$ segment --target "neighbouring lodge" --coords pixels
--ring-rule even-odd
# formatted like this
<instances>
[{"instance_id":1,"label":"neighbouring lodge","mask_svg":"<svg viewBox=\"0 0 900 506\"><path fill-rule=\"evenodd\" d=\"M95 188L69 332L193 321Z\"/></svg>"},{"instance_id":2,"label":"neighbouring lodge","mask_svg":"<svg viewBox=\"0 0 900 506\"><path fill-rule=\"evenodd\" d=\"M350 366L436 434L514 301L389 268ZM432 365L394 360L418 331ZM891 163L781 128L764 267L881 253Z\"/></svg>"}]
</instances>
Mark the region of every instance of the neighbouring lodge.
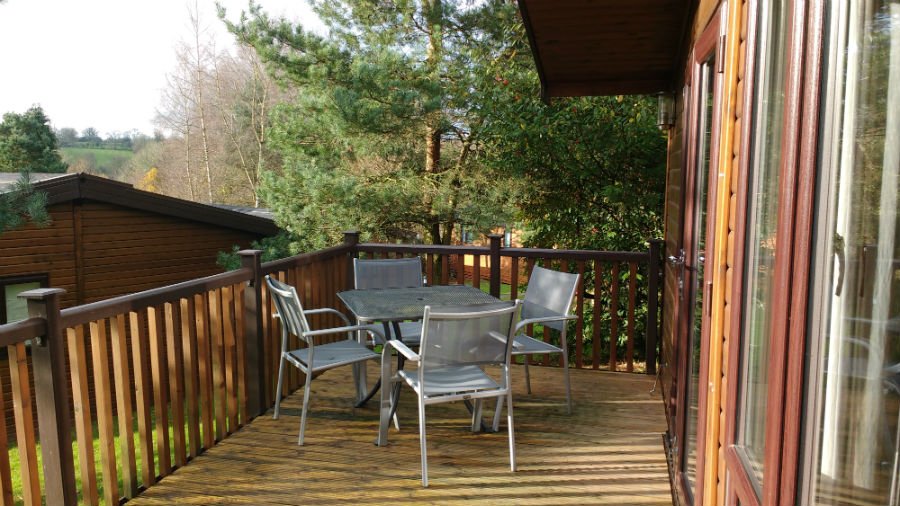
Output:
<instances>
[{"instance_id":1,"label":"neighbouring lodge","mask_svg":"<svg viewBox=\"0 0 900 506\"><path fill-rule=\"evenodd\" d=\"M662 384L669 425L665 438L675 498L679 504L804 505L816 504L895 505L900 499L900 241L897 236L900 159L900 2L893 0L722 1L636 0L625 2L569 0L519 0L546 97L659 93L661 126L669 132L666 202L666 250Z\"/></svg>"},{"instance_id":2,"label":"neighbouring lodge","mask_svg":"<svg viewBox=\"0 0 900 506\"><path fill-rule=\"evenodd\" d=\"M0 233L0 288L4 302L0 307L0 325L27 317L25 301L16 296L23 291L41 287L62 288L66 290L60 301L65 308L177 283L222 272L216 262L218 253L231 250L234 244L246 249L252 241L278 233L272 219L220 207L195 203L135 189L131 185L87 174L61 174L54 177L45 174L33 187L47 194L51 223L44 228L30 224ZM9 367L4 349L0 358L0 381L9 396ZM7 434L15 434L11 403L6 403Z\"/></svg>"}]
</instances>

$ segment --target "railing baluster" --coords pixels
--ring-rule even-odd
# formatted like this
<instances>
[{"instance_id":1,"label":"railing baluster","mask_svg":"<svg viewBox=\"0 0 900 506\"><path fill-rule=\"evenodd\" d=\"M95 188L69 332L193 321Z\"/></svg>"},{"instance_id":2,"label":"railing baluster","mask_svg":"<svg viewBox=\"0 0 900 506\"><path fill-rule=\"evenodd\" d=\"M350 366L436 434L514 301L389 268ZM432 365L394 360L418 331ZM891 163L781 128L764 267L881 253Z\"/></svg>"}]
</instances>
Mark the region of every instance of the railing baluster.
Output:
<instances>
[{"instance_id":1,"label":"railing baluster","mask_svg":"<svg viewBox=\"0 0 900 506\"><path fill-rule=\"evenodd\" d=\"M443 254L440 256L441 266L441 285L449 285L449 254Z\"/></svg>"},{"instance_id":2,"label":"railing baluster","mask_svg":"<svg viewBox=\"0 0 900 506\"><path fill-rule=\"evenodd\" d=\"M36 441L32 408L32 396L28 378L27 352L24 343L8 346L8 358L10 365L10 373L16 431L16 438L20 461L20 467L22 482L22 491L25 504L41 504L41 493L36 448Z\"/></svg>"},{"instance_id":3,"label":"railing baluster","mask_svg":"<svg viewBox=\"0 0 900 506\"><path fill-rule=\"evenodd\" d=\"M82 490L82 500L89 505L95 505L99 503L93 447L93 435L91 405L89 395L89 385L85 347L84 327L80 325L74 328L67 329L67 339L75 419L76 439L78 447L78 456Z\"/></svg>"},{"instance_id":4,"label":"railing baluster","mask_svg":"<svg viewBox=\"0 0 900 506\"><path fill-rule=\"evenodd\" d=\"M4 506L14 506L11 473L11 467L9 457L8 435L5 419L0 424L0 502ZM2 382L0 382L0 412L6 413L6 401Z\"/></svg>"},{"instance_id":5,"label":"railing baluster","mask_svg":"<svg viewBox=\"0 0 900 506\"><path fill-rule=\"evenodd\" d=\"M185 366L185 393L187 408L188 442L189 457L195 458L199 455L201 446L200 433L200 422L198 401L199 397L199 382L197 358L197 337L194 306L193 298L183 298L179 301L182 331L182 354Z\"/></svg>"},{"instance_id":6,"label":"railing baluster","mask_svg":"<svg viewBox=\"0 0 900 506\"><path fill-rule=\"evenodd\" d=\"M110 376L107 340L106 319L90 323L91 345L94 381L95 399L97 411L97 423L100 442L101 469L104 489L103 494L106 504L117 504L119 499L116 458L115 453L114 425L112 418L112 401L109 380Z\"/></svg>"},{"instance_id":7,"label":"railing baluster","mask_svg":"<svg viewBox=\"0 0 900 506\"><path fill-rule=\"evenodd\" d=\"M599 259L595 259L593 263L594 271L594 288L592 338L592 368L596 370L599 369L601 358L602 336L601 331L601 309L602 311L601 297L603 284L602 273L602 264Z\"/></svg>"},{"instance_id":8,"label":"railing baluster","mask_svg":"<svg viewBox=\"0 0 900 506\"><path fill-rule=\"evenodd\" d=\"M223 341L223 324L221 314L221 300L219 290L213 290L209 292L210 334L213 381L213 400L215 416L215 437L217 442L224 440L226 428L225 383L223 362L224 358Z\"/></svg>"},{"instance_id":9,"label":"railing baluster","mask_svg":"<svg viewBox=\"0 0 900 506\"><path fill-rule=\"evenodd\" d=\"M576 322L575 343L575 362L576 368L583 369L583 350L584 308L584 289L585 261L577 261L577 270L580 280L576 289L576 314L577 318Z\"/></svg>"},{"instance_id":10,"label":"railing baluster","mask_svg":"<svg viewBox=\"0 0 900 506\"><path fill-rule=\"evenodd\" d=\"M211 341L208 301L207 293L195 295L195 319L197 331L197 349L200 392L200 407L203 429L203 445L205 449L211 448L215 443L213 420L213 392L212 387L213 379L211 360Z\"/></svg>"},{"instance_id":11,"label":"railing baluster","mask_svg":"<svg viewBox=\"0 0 900 506\"><path fill-rule=\"evenodd\" d=\"M480 289L481 275L481 255L473 255L472 285L472 287ZM463 262L463 279L461 284L465 284L464 281L465 276L464 272L465 270L464 259ZM463 259L466 257L462 255Z\"/></svg>"},{"instance_id":12,"label":"railing baluster","mask_svg":"<svg viewBox=\"0 0 900 506\"><path fill-rule=\"evenodd\" d=\"M147 366L148 353L147 352L149 344L146 320L141 314L134 312L129 312L132 352L132 364L134 375L135 394L141 458L142 479L144 486L150 486L156 482L156 473L154 465L153 441L151 411L151 374Z\"/></svg>"},{"instance_id":13,"label":"railing baluster","mask_svg":"<svg viewBox=\"0 0 900 506\"><path fill-rule=\"evenodd\" d=\"M222 307L223 311L224 345L225 374L226 386L226 401L228 424L228 433L234 433L237 429L237 419L238 415L237 402L235 355L236 340L235 338L233 314L233 292L230 286L222 287L222 294L223 300Z\"/></svg>"},{"instance_id":14,"label":"railing baluster","mask_svg":"<svg viewBox=\"0 0 900 506\"><path fill-rule=\"evenodd\" d=\"M617 356L618 334L618 313L619 291L619 273L620 267L619 263L614 263L612 268L611 281L611 307L610 311L611 315L610 334L610 354L609 371L617 371Z\"/></svg>"},{"instance_id":15,"label":"railing baluster","mask_svg":"<svg viewBox=\"0 0 900 506\"><path fill-rule=\"evenodd\" d=\"M133 498L138 494L138 487L134 438L129 436L133 433L133 408L131 383L131 373L128 362L125 319L125 315L117 315L114 319L110 321L111 341L114 374L116 389L116 401L120 452L122 460L122 471L123 493L126 498Z\"/></svg>"},{"instance_id":16,"label":"railing baluster","mask_svg":"<svg viewBox=\"0 0 900 506\"><path fill-rule=\"evenodd\" d=\"M164 324L162 320L162 313L158 308L150 306L148 310L148 314L151 370L153 382L153 395L155 419L155 428L157 448L157 455L160 475L165 476L171 473L171 461L168 424L168 409L167 374L165 370L166 363L163 359L164 333Z\"/></svg>"},{"instance_id":17,"label":"railing baluster","mask_svg":"<svg viewBox=\"0 0 900 506\"><path fill-rule=\"evenodd\" d=\"M627 372L633 372L634 366L634 351L635 313L637 282L637 263L631 262L629 268L630 268L629 277L629 300L628 311L627 334L627 347L626 351L627 367Z\"/></svg>"},{"instance_id":18,"label":"railing baluster","mask_svg":"<svg viewBox=\"0 0 900 506\"><path fill-rule=\"evenodd\" d=\"M428 253L430 254L426 254L425 258L426 280L429 285L435 285L434 272L434 265L435 255Z\"/></svg>"},{"instance_id":19,"label":"railing baluster","mask_svg":"<svg viewBox=\"0 0 900 506\"><path fill-rule=\"evenodd\" d=\"M185 420L184 411L184 379L183 362L180 343L180 337L175 333L181 330L180 322L176 322L178 315L171 303L164 303L164 310L166 337L166 347L169 376L168 380L171 408L174 455L174 461L176 466L180 467L186 464Z\"/></svg>"},{"instance_id":20,"label":"railing baluster","mask_svg":"<svg viewBox=\"0 0 900 506\"><path fill-rule=\"evenodd\" d=\"M516 300L518 297L519 269L519 257L512 257L511 262L510 300Z\"/></svg>"},{"instance_id":21,"label":"railing baluster","mask_svg":"<svg viewBox=\"0 0 900 506\"><path fill-rule=\"evenodd\" d=\"M250 418L250 413L248 409L247 361L245 329L245 312L243 304L245 287L242 285L235 285L234 309L236 336L236 347L238 398L237 400L239 409L239 425L242 426L248 422Z\"/></svg>"}]
</instances>

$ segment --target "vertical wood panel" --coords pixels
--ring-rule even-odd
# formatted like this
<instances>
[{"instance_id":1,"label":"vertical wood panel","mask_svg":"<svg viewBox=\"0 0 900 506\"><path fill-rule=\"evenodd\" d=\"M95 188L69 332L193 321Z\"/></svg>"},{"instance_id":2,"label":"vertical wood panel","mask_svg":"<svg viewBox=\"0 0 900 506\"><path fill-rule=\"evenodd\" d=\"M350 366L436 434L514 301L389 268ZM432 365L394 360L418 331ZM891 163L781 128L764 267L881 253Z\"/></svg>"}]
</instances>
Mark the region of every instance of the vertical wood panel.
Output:
<instances>
[{"instance_id":1,"label":"vertical wood panel","mask_svg":"<svg viewBox=\"0 0 900 506\"><path fill-rule=\"evenodd\" d=\"M164 327L162 320L162 314L156 307L149 307L148 312L148 319L151 371L152 375L155 422L156 448L160 475L165 476L171 473L171 461L168 422L168 395L166 383L167 375L165 370L166 366L163 353Z\"/></svg>"},{"instance_id":2,"label":"vertical wood panel","mask_svg":"<svg viewBox=\"0 0 900 506\"><path fill-rule=\"evenodd\" d=\"M126 498L133 498L138 494L138 488L135 449L133 434L133 410L131 373L128 360L128 349L126 339L125 315L117 315L111 322L111 338L113 365L116 389L116 399L119 441L122 469L123 493Z\"/></svg>"},{"instance_id":3,"label":"vertical wood panel","mask_svg":"<svg viewBox=\"0 0 900 506\"><path fill-rule=\"evenodd\" d=\"M213 394L212 401L214 406L215 420L215 437L216 441L224 440L226 425L225 386L223 362L224 358L220 294L218 290L213 290L208 293L210 322L210 345L213 382Z\"/></svg>"},{"instance_id":4,"label":"vertical wood panel","mask_svg":"<svg viewBox=\"0 0 900 506\"><path fill-rule=\"evenodd\" d=\"M149 343L147 331L146 320L141 314L130 312L129 317L131 337L136 407L141 455L142 478L144 486L150 486L156 482L156 474L154 466L152 425L151 416L151 374L147 366Z\"/></svg>"},{"instance_id":5,"label":"vertical wood panel","mask_svg":"<svg viewBox=\"0 0 900 506\"><path fill-rule=\"evenodd\" d=\"M4 506L14 506L11 474L11 468L9 459L8 438L6 423L0 423L0 502ZM0 383L0 412L6 413L6 403L4 391L2 383Z\"/></svg>"},{"instance_id":6,"label":"vertical wood panel","mask_svg":"<svg viewBox=\"0 0 900 506\"><path fill-rule=\"evenodd\" d=\"M628 311L627 334L627 346L626 350L627 372L633 372L634 347L635 331L635 314L637 282L637 263L631 261L629 276L629 296Z\"/></svg>"},{"instance_id":7,"label":"vertical wood panel","mask_svg":"<svg viewBox=\"0 0 900 506\"><path fill-rule=\"evenodd\" d=\"M441 285L445 285L449 284L449 255L447 254L440 255L441 267Z\"/></svg>"},{"instance_id":8,"label":"vertical wood panel","mask_svg":"<svg viewBox=\"0 0 900 506\"><path fill-rule=\"evenodd\" d=\"M212 368L211 363L208 300L206 294L199 294L194 296L195 308L195 318L197 334L197 355L200 395L200 407L203 429L203 446L207 449L211 448L214 443L212 377Z\"/></svg>"},{"instance_id":9,"label":"vertical wood panel","mask_svg":"<svg viewBox=\"0 0 900 506\"><path fill-rule=\"evenodd\" d=\"M592 369L599 369L601 358L602 335L601 334L601 297L603 284L602 279L602 266L600 260L595 260L593 265L594 271L594 296L593 303L592 356Z\"/></svg>"},{"instance_id":10,"label":"vertical wood panel","mask_svg":"<svg viewBox=\"0 0 900 506\"><path fill-rule=\"evenodd\" d=\"M181 330L180 322L176 321L179 315L175 310L172 303L165 303L164 308L166 335L166 347L169 377L169 395L171 404L172 434L175 466L181 467L186 464L185 422L184 409L184 376L180 337L177 332Z\"/></svg>"},{"instance_id":11,"label":"vertical wood panel","mask_svg":"<svg viewBox=\"0 0 900 506\"><path fill-rule=\"evenodd\" d=\"M233 292L231 286L222 288L222 295L223 301L222 306L223 310L224 340L224 350L226 390L227 401L226 399L228 426L228 433L234 432L237 428L237 418L238 414L237 403L236 372L235 355L236 357L236 344L233 315L234 305Z\"/></svg>"},{"instance_id":12,"label":"vertical wood panel","mask_svg":"<svg viewBox=\"0 0 900 506\"><path fill-rule=\"evenodd\" d=\"M519 271L519 257L512 257L511 260L511 287L510 285L511 292L510 299L515 301L518 297Z\"/></svg>"},{"instance_id":13,"label":"vertical wood panel","mask_svg":"<svg viewBox=\"0 0 900 506\"><path fill-rule=\"evenodd\" d=\"M434 278L434 255L429 253L425 255L426 271L426 277L428 285L433 285L437 284Z\"/></svg>"},{"instance_id":14,"label":"vertical wood panel","mask_svg":"<svg viewBox=\"0 0 900 506\"><path fill-rule=\"evenodd\" d=\"M106 325L105 320L90 323L91 344L98 432L99 434L102 478L104 488L103 495L107 504L117 504L119 500L117 469L115 450L114 425L112 411L112 395L109 381L110 375Z\"/></svg>"},{"instance_id":15,"label":"vertical wood panel","mask_svg":"<svg viewBox=\"0 0 900 506\"><path fill-rule=\"evenodd\" d=\"M20 468L22 480L22 491L25 504L41 504L41 492L39 478L40 469L37 462L36 441L34 427L32 394L29 383L27 356L26 348L23 342L7 347L10 366L10 373L17 443L20 460Z\"/></svg>"},{"instance_id":16,"label":"vertical wood panel","mask_svg":"<svg viewBox=\"0 0 900 506\"><path fill-rule=\"evenodd\" d=\"M184 370L185 376L185 393L187 409L188 447L190 457L194 458L199 455L201 446L200 433L200 421L198 400L199 396L199 379L197 355L197 347L195 314L193 298L184 298L179 301L180 316L182 329L181 335L182 341L181 345L183 358L185 366Z\"/></svg>"},{"instance_id":17,"label":"vertical wood panel","mask_svg":"<svg viewBox=\"0 0 900 506\"><path fill-rule=\"evenodd\" d=\"M472 286L476 288L480 288L481 274L481 255L473 255L473 265ZM465 284L464 281L464 271L463 273L463 279L461 284ZM465 268L463 260L463 272ZM463 259L465 258L463 255Z\"/></svg>"},{"instance_id":18,"label":"vertical wood panel","mask_svg":"<svg viewBox=\"0 0 900 506\"><path fill-rule=\"evenodd\" d=\"M74 418L78 451L78 459L82 493L82 501L90 505L95 505L99 502L93 446L93 434L91 408L89 393L89 385L83 326L79 325L75 328L67 329L67 340L73 400Z\"/></svg>"},{"instance_id":19,"label":"vertical wood panel","mask_svg":"<svg viewBox=\"0 0 900 506\"><path fill-rule=\"evenodd\" d=\"M620 265L616 263L612 266L611 283L611 297L610 312L611 316L610 331L610 350L609 367L610 371L617 371L617 355L618 333L618 314L619 292L619 277Z\"/></svg>"}]
</instances>

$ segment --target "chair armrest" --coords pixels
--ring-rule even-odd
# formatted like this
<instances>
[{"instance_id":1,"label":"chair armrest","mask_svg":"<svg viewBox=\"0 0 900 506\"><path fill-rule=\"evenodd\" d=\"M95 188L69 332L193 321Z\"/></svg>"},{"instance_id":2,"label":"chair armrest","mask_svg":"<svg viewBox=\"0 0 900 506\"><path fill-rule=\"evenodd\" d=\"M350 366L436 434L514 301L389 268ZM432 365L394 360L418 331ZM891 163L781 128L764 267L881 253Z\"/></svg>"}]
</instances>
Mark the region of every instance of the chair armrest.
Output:
<instances>
[{"instance_id":1,"label":"chair armrest","mask_svg":"<svg viewBox=\"0 0 900 506\"><path fill-rule=\"evenodd\" d=\"M350 321L344 314L337 310L332 308L318 308L320 309L306 310L304 312L305 315L324 314L334 314L338 316L344 323L347 326L351 325Z\"/></svg>"},{"instance_id":2,"label":"chair armrest","mask_svg":"<svg viewBox=\"0 0 900 506\"><path fill-rule=\"evenodd\" d=\"M574 320L578 319L576 315L560 315L558 316L554 316L542 317L526 319L519 321L516 326L516 330L517 332L522 328L528 325L539 323L562 321Z\"/></svg>"},{"instance_id":3,"label":"chair armrest","mask_svg":"<svg viewBox=\"0 0 900 506\"><path fill-rule=\"evenodd\" d=\"M353 325L349 326L337 327L312 331L304 332L304 337L315 337L346 332L361 331L359 330L370 332L378 335L383 338L384 338L381 332L366 325Z\"/></svg>"},{"instance_id":4,"label":"chair armrest","mask_svg":"<svg viewBox=\"0 0 900 506\"><path fill-rule=\"evenodd\" d=\"M414 362L418 362L420 358L418 354L412 351L406 344L399 340L394 339L385 341L382 353L382 360L384 360L385 354L389 354L389 349L393 347L408 360Z\"/></svg>"}]
</instances>

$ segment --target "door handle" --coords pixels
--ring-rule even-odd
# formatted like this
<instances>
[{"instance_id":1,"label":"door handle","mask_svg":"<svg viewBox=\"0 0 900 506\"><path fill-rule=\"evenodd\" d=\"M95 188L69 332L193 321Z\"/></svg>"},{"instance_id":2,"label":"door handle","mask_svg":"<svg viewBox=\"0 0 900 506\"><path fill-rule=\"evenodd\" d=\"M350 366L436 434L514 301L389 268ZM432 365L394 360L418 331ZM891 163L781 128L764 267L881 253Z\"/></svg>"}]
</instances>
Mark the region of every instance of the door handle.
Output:
<instances>
[{"instance_id":1,"label":"door handle","mask_svg":"<svg viewBox=\"0 0 900 506\"><path fill-rule=\"evenodd\" d=\"M666 259L669 264L676 267L683 267L685 260L685 253L682 248L679 252L678 256L670 255Z\"/></svg>"}]
</instances>

